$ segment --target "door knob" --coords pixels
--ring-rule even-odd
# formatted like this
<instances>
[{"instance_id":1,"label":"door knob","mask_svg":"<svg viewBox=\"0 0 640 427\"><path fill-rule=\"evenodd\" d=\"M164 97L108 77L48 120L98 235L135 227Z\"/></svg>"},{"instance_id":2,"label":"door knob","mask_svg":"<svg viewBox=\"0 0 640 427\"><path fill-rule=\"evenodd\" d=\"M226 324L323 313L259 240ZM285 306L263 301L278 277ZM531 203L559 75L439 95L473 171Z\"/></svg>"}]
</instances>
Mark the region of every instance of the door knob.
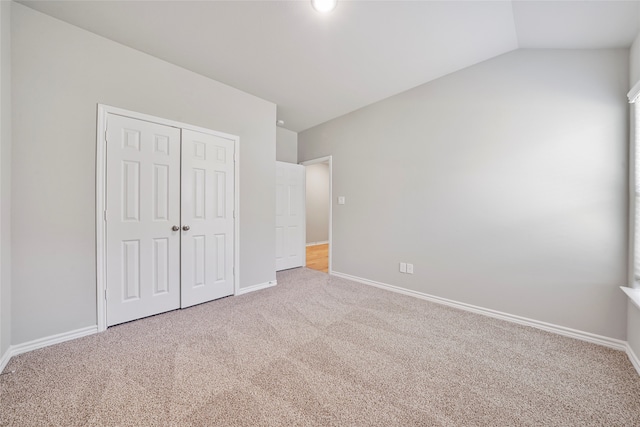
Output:
<instances>
[{"instance_id":1,"label":"door knob","mask_svg":"<svg viewBox=\"0 0 640 427\"><path fill-rule=\"evenodd\" d=\"M180 229L180 227L176 225L175 224L172 228L173 231L179 231Z\"/></svg>"},{"instance_id":2,"label":"door knob","mask_svg":"<svg viewBox=\"0 0 640 427\"><path fill-rule=\"evenodd\" d=\"M183 231L186 231L190 230L190 226L186 225L185 225L182 227Z\"/></svg>"}]
</instances>

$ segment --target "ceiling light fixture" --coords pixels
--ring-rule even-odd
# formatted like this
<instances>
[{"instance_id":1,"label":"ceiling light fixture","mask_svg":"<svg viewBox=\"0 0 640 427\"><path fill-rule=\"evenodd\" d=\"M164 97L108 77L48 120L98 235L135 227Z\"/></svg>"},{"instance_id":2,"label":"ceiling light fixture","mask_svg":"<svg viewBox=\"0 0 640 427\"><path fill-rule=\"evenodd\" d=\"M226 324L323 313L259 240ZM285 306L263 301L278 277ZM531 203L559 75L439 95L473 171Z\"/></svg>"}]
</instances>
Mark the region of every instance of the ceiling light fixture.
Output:
<instances>
[{"instance_id":1,"label":"ceiling light fixture","mask_svg":"<svg viewBox=\"0 0 640 427\"><path fill-rule=\"evenodd\" d=\"M326 13L330 12L335 8L337 4L337 0L311 0L312 7L317 11L321 13Z\"/></svg>"}]
</instances>

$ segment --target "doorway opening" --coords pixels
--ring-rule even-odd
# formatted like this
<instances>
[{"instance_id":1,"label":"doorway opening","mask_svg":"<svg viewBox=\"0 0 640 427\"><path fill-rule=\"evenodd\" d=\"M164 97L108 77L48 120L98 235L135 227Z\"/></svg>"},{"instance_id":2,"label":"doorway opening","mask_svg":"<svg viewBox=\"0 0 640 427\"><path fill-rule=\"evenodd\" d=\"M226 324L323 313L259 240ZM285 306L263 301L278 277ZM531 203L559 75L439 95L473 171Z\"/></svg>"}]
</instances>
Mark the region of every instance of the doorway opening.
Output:
<instances>
[{"instance_id":1,"label":"doorway opening","mask_svg":"<svg viewBox=\"0 0 640 427\"><path fill-rule=\"evenodd\" d=\"M306 182L305 200L306 222L306 267L312 269L331 274L332 270L332 155L300 163L305 166Z\"/></svg>"}]
</instances>

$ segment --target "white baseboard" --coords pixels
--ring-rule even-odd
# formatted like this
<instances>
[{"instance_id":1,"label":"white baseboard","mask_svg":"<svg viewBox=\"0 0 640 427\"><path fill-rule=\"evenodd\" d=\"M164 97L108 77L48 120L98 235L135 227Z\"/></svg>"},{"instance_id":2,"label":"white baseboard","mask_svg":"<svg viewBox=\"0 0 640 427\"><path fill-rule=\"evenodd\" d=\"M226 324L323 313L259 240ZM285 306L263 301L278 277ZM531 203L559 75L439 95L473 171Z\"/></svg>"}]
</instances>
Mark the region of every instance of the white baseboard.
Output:
<instances>
[{"instance_id":1,"label":"white baseboard","mask_svg":"<svg viewBox=\"0 0 640 427\"><path fill-rule=\"evenodd\" d=\"M627 343L626 346L626 352L632 364L640 376L640 358L635 353L631 346Z\"/></svg>"},{"instance_id":2,"label":"white baseboard","mask_svg":"<svg viewBox=\"0 0 640 427\"><path fill-rule=\"evenodd\" d=\"M640 376L640 359L626 341L619 340L569 328L480 307L406 289L391 285L338 272L332 271L331 275L367 285L445 305L471 312L523 325L529 326L565 336L620 350L625 351L636 370ZM14 356L30 351L97 333L98 329L96 325L58 334L11 346L0 357L0 374L4 369L10 360ZM277 280L242 288L235 295L240 295L268 288L277 285Z\"/></svg>"},{"instance_id":3,"label":"white baseboard","mask_svg":"<svg viewBox=\"0 0 640 427\"><path fill-rule=\"evenodd\" d=\"M20 354L49 346L71 340L94 334L98 332L97 325L87 327L38 339L24 343L10 346L0 360L0 373L12 357Z\"/></svg>"},{"instance_id":4,"label":"white baseboard","mask_svg":"<svg viewBox=\"0 0 640 427\"><path fill-rule=\"evenodd\" d=\"M457 308L463 310L535 328L565 336L596 344L623 351L629 353L628 342L553 324L498 311L451 300L403 288L358 277L333 271L332 275L360 283L388 290L394 292Z\"/></svg>"},{"instance_id":5,"label":"white baseboard","mask_svg":"<svg viewBox=\"0 0 640 427\"><path fill-rule=\"evenodd\" d=\"M329 241L318 241L320 242L315 242L307 243L306 246L307 247L320 245L329 244Z\"/></svg>"},{"instance_id":6,"label":"white baseboard","mask_svg":"<svg viewBox=\"0 0 640 427\"><path fill-rule=\"evenodd\" d=\"M2 372L8 363L11 358L10 351L11 351L11 347L9 347L1 357L0 355L0 373L2 373Z\"/></svg>"},{"instance_id":7,"label":"white baseboard","mask_svg":"<svg viewBox=\"0 0 640 427\"><path fill-rule=\"evenodd\" d=\"M24 353L38 349L71 340L94 334L98 332L98 325L87 327L42 338L20 344L10 346L4 354L0 358L0 373L6 366L12 357ZM235 295L240 295L259 290L268 288L277 285L277 280L238 289L240 290Z\"/></svg>"},{"instance_id":8,"label":"white baseboard","mask_svg":"<svg viewBox=\"0 0 640 427\"><path fill-rule=\"evenodd\" d=\"M272 287L277 285L277 280L273 280L268 282L250 286L248 287L240 288L235 294L236 296L264 289Z\"/></svg>"}]
</instances>

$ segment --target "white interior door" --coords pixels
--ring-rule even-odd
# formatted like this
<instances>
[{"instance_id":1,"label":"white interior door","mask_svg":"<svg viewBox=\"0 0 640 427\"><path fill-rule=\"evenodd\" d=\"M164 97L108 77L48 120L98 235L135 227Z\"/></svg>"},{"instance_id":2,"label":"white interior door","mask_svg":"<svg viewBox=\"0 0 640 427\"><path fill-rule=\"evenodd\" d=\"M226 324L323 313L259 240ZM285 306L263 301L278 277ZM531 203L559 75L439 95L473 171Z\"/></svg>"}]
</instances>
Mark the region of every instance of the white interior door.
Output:
<instances>
[{"instance_id":1,"label":"white interior door","mask_svg":"<svg viewBox=\"0 0 640 427\"><path fill-rule=\"evenodd\" d=\"M276 162L276 271L298 267L306 265L305 235L304 231L305 223L304 203L305 199L305 166L282 162Z\"/></svg>"},{"instance_id":2,"label":"white interior door","mask_svg":"<svg viewBox=\"0 0 640 427\"><path fill-rule=\"evenodd\" d=\"M234 293L234 172L235 163L234 140L183 129L182 134L182 221L181 306L186 307L230 295Z\"/></svg>"},{"instance_id":3,"label":"white interior door","mask_svg":"<svg viewBox=\"0 0 640 427\"><path fill-rule=\"evenodd\" d=\"M112 114L108 114L107 121L106 241L107 261L106 271L107 295L107 322L108 326L179 308L180 304L180 278L179 274L180 232L171 229L180 225L180 129Z\"/></svg>"}]
</instances>

